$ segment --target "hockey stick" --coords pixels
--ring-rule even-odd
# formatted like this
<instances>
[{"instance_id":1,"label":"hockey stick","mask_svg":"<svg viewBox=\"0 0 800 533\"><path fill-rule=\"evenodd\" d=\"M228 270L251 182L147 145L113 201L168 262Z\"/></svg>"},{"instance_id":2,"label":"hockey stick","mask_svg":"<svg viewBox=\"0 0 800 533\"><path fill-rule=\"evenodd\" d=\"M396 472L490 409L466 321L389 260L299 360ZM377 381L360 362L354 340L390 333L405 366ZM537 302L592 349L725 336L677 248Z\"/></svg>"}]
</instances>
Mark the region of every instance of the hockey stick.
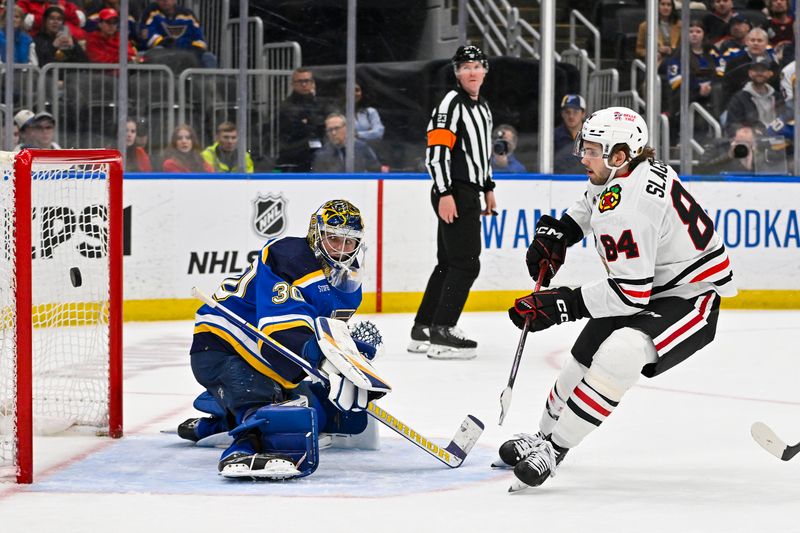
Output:
<instances>
[{"instance_id":1,"label":"hockey stick","mask_svg":"<svg viewBox=\"0 0 800 533\"><path fill-rule=\"evenodd\" d=\"M526 318L520 337L514 358L507 386L502 392L500 397L501 411L498 424L502 425L505 417L509 410L512 398L512 392L525 344L530 325L529 320ZM533 292L539 292L545 272L545 268L540 268L540 272Z\"/></svg>"},{"instance_id":2,"label":"hockey stick","mask_svg":"<svg viewBox=\"0 0 800 533\"><path fill-rule=\"evenodd\" d=\"M751 427L751 435L758 444L770 453L783 461L787 461L791 459L800 452L800 443L792 446L787 445L781 438L776 435L772 429L762 422L754 422Z\"/></svg>"},{"instance_id":3,"label":"hockey stick","mask_svg":"<svg viewBox=\"0 0 800 533\"><path fill-rule=\"evenodd\" d=\"M483 432L484 426L481 421L472 415L468 415L462 422L455 436L446 447L442 448L380 407L374 402L369 402L367 409L367 413L402 437L428 454L452 468L456 468L461 465ZM300 356L271 339L254 326L236 314L220 303L193 287L192 295L211 307L219 311L228 318L246 328L261 340L282 355L304 369L306 373L328 384L328 377Z\"/></svg>"}]
</instances>

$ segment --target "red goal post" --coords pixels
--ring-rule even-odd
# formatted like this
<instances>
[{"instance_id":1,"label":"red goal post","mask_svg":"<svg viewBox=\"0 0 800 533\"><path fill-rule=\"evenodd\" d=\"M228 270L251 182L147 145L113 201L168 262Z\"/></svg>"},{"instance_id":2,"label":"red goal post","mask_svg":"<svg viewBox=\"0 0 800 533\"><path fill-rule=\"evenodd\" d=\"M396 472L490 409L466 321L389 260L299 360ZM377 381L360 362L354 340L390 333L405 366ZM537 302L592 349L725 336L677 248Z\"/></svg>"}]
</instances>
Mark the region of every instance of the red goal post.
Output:
<instances>
[{"instance_id":1,"label":"red goal post","mask_svg":"<svg viewBox=\"0 0 800 533\"><path fill-rule=\"evenodd\" d=\"M33 482L33 434L52 434L73 426L95 428L95 433L115 438L122 437L122 257L123 253L122 158L117 150L23 150L17 153L0 152L0 209L3 243L0 260L0 417L0 481L13 480L19 483Z\"/></svg>"}]
</instances>

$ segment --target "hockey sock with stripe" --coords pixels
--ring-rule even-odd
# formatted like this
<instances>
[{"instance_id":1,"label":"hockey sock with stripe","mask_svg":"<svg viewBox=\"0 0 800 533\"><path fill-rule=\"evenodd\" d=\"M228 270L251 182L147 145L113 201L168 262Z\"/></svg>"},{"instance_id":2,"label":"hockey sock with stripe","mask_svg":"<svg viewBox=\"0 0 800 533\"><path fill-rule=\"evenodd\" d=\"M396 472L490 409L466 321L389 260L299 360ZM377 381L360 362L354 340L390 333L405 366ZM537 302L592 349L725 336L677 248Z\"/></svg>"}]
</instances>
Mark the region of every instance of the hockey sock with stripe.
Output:
<instances>
[{"instance_id":1,"label":"hockey sock with stripe","mask_svg":"<svg viewBox=\"0 0 800 533\"><path fill-rule=\"evenodd\" d=\"M559 376L548 395L540 421L539 428L543 435L550 435L554 428L566 405L566 400L569 396L577 384L583 377L588 369L582 365L573 357L569 357L564 366Z\"/></svg>"},{"instance_id":2,"label":"hockey sock with stripe","mask_svg":"<svg viewBox=\"0 0 800 533\"><path fill-rule=\"evenodd\" d=\"M611 399L601 394L587 382L588 375L575 388L566 403L566 408L553 429L552 437L553 443L566 448L571 448L579 444L583 438L600 425L613 411L619 402Z\"/></svg>"}]
</instances>

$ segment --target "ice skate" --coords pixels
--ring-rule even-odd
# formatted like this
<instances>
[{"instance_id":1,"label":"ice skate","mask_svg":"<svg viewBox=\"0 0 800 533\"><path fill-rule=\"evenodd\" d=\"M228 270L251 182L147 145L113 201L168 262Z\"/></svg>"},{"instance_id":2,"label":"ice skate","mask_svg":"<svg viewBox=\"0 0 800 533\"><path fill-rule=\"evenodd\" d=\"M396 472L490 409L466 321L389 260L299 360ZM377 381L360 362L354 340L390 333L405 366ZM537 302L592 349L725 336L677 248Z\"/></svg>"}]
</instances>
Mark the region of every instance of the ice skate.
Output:
<instances>
[{"instance_id":1,"label":"ice skate","mask_svg":"<svg viewBox=\"0 0 800 533\"><path fill-rule=\"evenodd\" d=\"M411 331L411 341L407 347L407 351L413 353L427 353L430 346L430 327L416 323L415 323Z\"/></svg>"},{"instance_id":2,"label":"ice skate","mask_svg":"<svg viewBox=\"0 0 800 533\"><path fill-rule=\"evenodd\" d=\"M301 472L296 468L294 464L288 457L277 454L263 454L259 453L251 454L243 452L235 452L220 461L218 467L220 475L227 478L237 479L244 478L259 480L282 480L300 476Z\"/></svg>"},{"instance_id":3,"label":"ice skate","mask_svg":"<svg viewBox=\"0 0 800 533\"><path fill-rule=\"evenodd\" d=\"M443 360L454 359L461 359L466 360L475 358L477 355L477 344L475 341L468 339L464 333L456 327L448 326L431 326L430 345L427 351L427 357L431 359L439 359Z\"/></svg>"},{"instance_id":4,"label":"ice skate","mask_svg":"<svg viewBox=\"0 0 800 533\"><path fill-rule=\"evenodd\" d=\"M541 485L549 477L554 477L556 469L569 449L559 447L553 444L550 440L542 439L534 449L530 452L528 456L514 467L514 474L516 478L512 482L508 492L513 493L524 489Z\"/></svg>"},{"instance_id":5,"label":"ice skate","mask_svg":"<svg viewBox=\"0 0 800 533\"><path fill-rule=\"evenodd\" d=\"M210 436L220 433L227 433L228 429L226 422L223 418L215 417L191 418L179 424L177 432L180 437L193 442L197 442Z\"/></svg>"},{"instance_id":6,"label":"ice skate","mask_svg":"<svg viewBox=\"0 0 800 533\"><path fill-rule=\"evenodd\" d=\"M545 437L540 431L533 435L525 433L516 434L513 438L503 443L499 449L499 457L490 465L495 468L513 468L535 450L536 446L538 446Z\"/></svg>"}]
</instances>

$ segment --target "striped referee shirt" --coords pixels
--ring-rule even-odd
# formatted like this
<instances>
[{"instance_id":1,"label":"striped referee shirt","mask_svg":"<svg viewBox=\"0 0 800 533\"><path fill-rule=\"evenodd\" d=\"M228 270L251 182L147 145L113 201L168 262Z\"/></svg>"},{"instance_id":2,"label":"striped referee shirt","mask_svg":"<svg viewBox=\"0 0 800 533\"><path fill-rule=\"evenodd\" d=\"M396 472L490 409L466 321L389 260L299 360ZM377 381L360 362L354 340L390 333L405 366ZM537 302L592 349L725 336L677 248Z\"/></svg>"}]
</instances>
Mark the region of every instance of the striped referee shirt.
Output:
<instances>
[{"instance_id":1,"label":"striped referee shirt","mask_svg":"<svg viewBox=\"0 0 800 533\"><path fill-rule=\"evenodd\" d=\"M492 177L491 159L492 147L492 116L486 100L482 97L477 100L471 99L467 92L460 88L450 91L433 111L427 130L426 167L433 180L436 192L441 195L451 194L453 181L471 183L477 190L490 191L496 187Z\"/></svg>"}]
</instances>

